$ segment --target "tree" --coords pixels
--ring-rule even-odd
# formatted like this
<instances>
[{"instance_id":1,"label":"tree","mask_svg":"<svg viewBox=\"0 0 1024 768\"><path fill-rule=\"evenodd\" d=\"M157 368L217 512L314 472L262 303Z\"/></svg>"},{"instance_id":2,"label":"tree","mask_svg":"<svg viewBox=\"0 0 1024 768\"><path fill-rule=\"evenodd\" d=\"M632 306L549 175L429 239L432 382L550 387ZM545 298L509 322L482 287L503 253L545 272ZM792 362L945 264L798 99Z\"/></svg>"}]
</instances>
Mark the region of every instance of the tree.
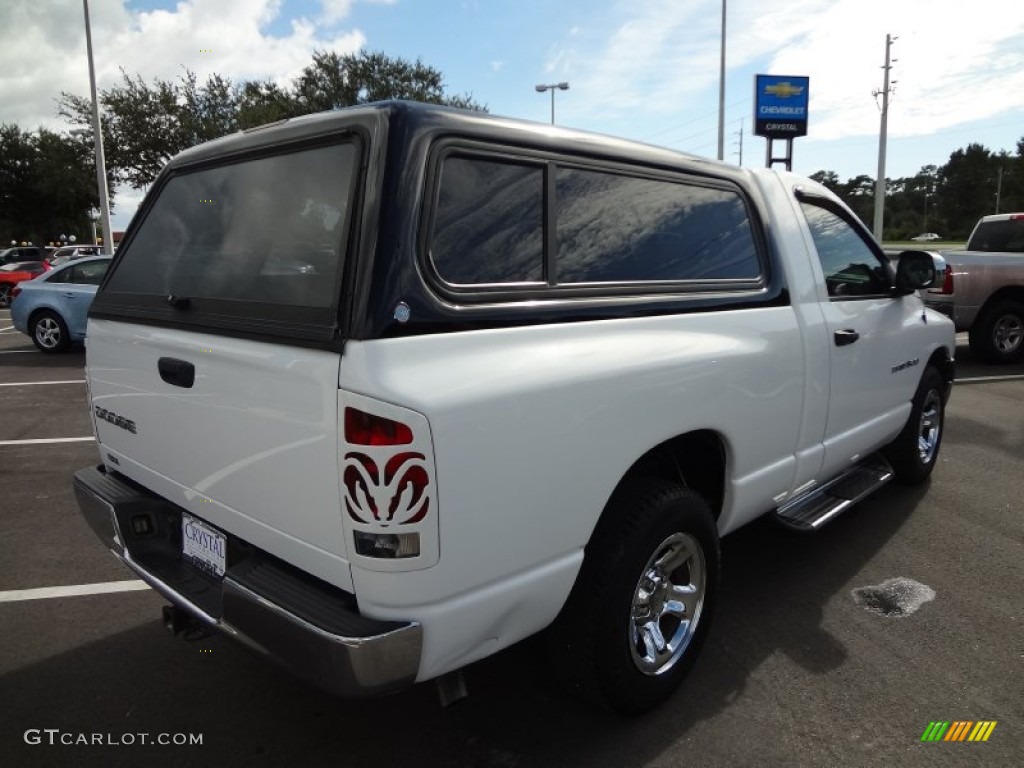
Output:
<instances>
[{"instance_id":1,"label":"tree","mask_svg":"<svg viewBox=\"0 0 1024 768\"><path fill-rule=\"evenodd\" d=\"M34 156L34 151L29 137L16 125L2 124L0 128L0 238L0 247L5 247L11 238L22 240L29 234L29 230L20 228L24 217L29 211L29 201L26 193L29 187Z\"/></svg>"},{"instance_id":2,"label":"tree","mask_svg":"<svg viewBox=\"0 0 1024 768\"><path fill-rule=\"evenodd\" d=\"M99 205L91 138L71 137L40 129L34 133L25 132L13 125L1 125L0 131L0 236L4 245L12 240L42 244L62 234L75 234L82 239L90 231L88 212Z\"/></svg>"},{"instance_id":3,"label":"tree","mask_svg":"<svg viewBox=\"0 0 1024 768\"><path fill-rule=\"evenodd\" d=\"M214 73L201 84L194 73L187 70L176 80L155 79L150 83L122 71L122 83L99 94L108 165L116 182L128 184L137 189L148 187L169 159L186 148L236 131L304 114L385 99L406 99L483 110L470 96L451 96L446 93L441 72L418 61L412 63L380 53L361 52L352 54L319 51L289 89L268 81L252 81L233 84L230 79ZM91 100L64 92L59 101L59 114L75 125L91 125Z\"/></svg>"},{"instance_id":4,"label":"tree","mask_svg":"<svg viewBox=\"0 0 1024 768\"><path fill-rule=\"evenodd\" d=\"M474 109L481 109L469 96L446 96L441 72L418 61L412 63L377 52L339 55L335 52L314 52L312 63L305 68L294 84L295 97L305 112L313 112L389 99L402 99Z\"/></svg>"},{"instance_id":5,"label":"tree","mask_svg":"<svg viewBox=\"0 0 1024 768\"><path fill-rule=\"evenodd\" d=\"M302 114L298 103L292 93L284 90L271 81L251 81L241 84L236 91L238 113L237 120L239 128L243 130L290 118Z\"/></svg>"},{"instance_id":6,"label":"tree","mask_svg":"<svg viewBox=\"0 0 1024 768\"><path fill-rule=\"evenodd\" d=\"M838 175L832 171L820 170L810 175L809 178L814 181L821 184L836 194L841 188L841 184Z\"/></svg>"},{"instance_id":7,"label":"tree","mask_svg":"<svg viewBox=\"0 0 1024 768\"><path fill-rule=\"evenodd\" d=\"M203 86L198 86L194 74L187 71L178 82L156 79L149 85L138 76L132 77L122 70L122 85L101 92L102 124L107 165L117 183L126 183L137 189L148 186L171 157L190 146L222 135L235 129L233 100L227 101L224 94L231 92L231 83L217 75L211 76ZM59 104L59 114L74 124L91 126L92 110L90 99L63 92Z\"/></svg>"},{"instance_id":8,"label":"tree","mask_svg":"<svg viewBox=\"0 0 1024 768\"><path fill-rule=\"evenodd\" d=\"M238 95L230 79L213 73L202 86L198 86L196 74L187 72L181 79L179 114L182 137L190 146L208 141L238 130Z\"/></svg>"},{"instance_id":9,"label":"tree","mask_svg":"<svg viewBox=\"0 0 1024 768\"><path fill-rule=\"evenodd\" d=\"M977 221L981 216L994 212L999 162L997 157L981 144L974 143L952 153L948 162L938 171L943 193L937 208L947 223L950 231L946 234L958 238L966 238Z\"/></svg>"}]
</instances>

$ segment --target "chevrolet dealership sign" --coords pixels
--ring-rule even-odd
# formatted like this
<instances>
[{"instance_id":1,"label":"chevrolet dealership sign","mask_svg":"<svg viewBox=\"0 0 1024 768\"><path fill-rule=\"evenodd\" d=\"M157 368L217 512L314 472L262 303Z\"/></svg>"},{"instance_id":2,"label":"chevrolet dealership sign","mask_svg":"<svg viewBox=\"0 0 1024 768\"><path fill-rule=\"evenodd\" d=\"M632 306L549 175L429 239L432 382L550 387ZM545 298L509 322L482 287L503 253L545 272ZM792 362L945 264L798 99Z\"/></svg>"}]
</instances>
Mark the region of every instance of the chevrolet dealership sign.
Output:
<instances>
[{"instance_id":1,"label":"chevrolet dealership sign","mask_svg":"<svg viewBox=\"0 0 1024 768\"><path fill-rule=\"evenodd\" d=\"M755 135L771 138L790 138L807 135L809 92L809 78L798 76L755 75Z\"/></svg>"}]
</instances>

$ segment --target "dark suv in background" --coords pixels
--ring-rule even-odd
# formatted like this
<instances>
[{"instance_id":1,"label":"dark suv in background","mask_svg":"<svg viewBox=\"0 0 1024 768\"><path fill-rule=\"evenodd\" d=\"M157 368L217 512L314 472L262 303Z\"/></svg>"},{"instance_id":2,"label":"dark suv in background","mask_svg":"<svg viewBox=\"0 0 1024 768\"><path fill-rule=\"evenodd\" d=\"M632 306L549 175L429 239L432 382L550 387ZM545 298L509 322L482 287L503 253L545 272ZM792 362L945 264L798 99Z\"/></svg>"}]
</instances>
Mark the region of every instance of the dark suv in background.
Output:
<instances>
[{"instance_id":1,"label":"dark suv in background","mask_svg":"<svg viewBox=\"0 0 1024 768\"><path fill-rule=\"evenodd\" d=\"M22 246L8 248L0 251L0 266L6 264L18 262L39 261L44 261L49 255L48 249L40 246Z\"/></svg>"}]
</instances>

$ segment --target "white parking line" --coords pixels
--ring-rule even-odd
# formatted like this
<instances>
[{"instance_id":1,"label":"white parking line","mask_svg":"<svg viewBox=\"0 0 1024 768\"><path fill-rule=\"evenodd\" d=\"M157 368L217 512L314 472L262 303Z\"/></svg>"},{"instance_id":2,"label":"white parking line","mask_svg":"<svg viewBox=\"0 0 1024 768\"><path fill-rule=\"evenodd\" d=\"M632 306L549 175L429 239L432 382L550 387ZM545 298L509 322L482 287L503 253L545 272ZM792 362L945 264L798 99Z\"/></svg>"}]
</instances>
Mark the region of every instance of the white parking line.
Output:
<instances>
[{"instance_id":1,"label":"white parking line","mask_svg":"<svg viewBox=\"0 0 1024 768\"><path fill-rule=\"evenodd\" d=\"M1010 374L1006 375L1001 375L963 378L957 378L954 383L972 383L991 382L1017 380L1024 379L1024 374Z\"/></svg>"},{"instance_id":2,"label":"white parking line","mask_svg":"<svg viewBox=\"0 0 1024 768\"><path fill-rule=\"evenodd\" d=\"M64 443L89 442L96 440L94 436L88 437L57 438L43 439L4 440L0 442L0 446L25 445L48 444Z\"/></svg>"},{"instance_id":3,"label":"white parking line","mask_svg":"<svg viewBox=\"0 0 1024 768\"><path fill-rule=\"evenodd\" d=\"M38 351L34 349L28 349L26 350L6 350L0 351L0 354L8 354L29 353L35 353Z\"/></svg>"},{"instance_id":4,"label":"white parking line","mask_svg":"<svg viewBox=\"0 0 1024 768\"><path fill-rule=\"evenodd\" d=\"M75 380L62 380L40 381L8 382L0 383L0 387L13 387L26 386L49 385L59 385L82 384L86 383L86 379L77 379Z\"/></svg>"},{"instance_id":5,"label":"white parking line","mask_svg":"<svg viewBox=\"0 0 1024 768\"><path fill-rule=\"evenodd\" d=\"M0 383L0 387L12 387L25 386L48 385L75 384L84 384L86 380L82 379L83 380L68 380L46 381L24 382L18 382Z\"/></svg>"},{"instance_id":6,"label":"white parking line","mask_svg":"<svg viewBox=\"0 0 1024 768\"><path fill-rule=\"evenodd\" d=\"M132 591L139 591L149 589L149 585L139 579L122 581L88 584L4 591L0 591L0 603L77 596L83 596Z\"/></svg>"}]
</instances>

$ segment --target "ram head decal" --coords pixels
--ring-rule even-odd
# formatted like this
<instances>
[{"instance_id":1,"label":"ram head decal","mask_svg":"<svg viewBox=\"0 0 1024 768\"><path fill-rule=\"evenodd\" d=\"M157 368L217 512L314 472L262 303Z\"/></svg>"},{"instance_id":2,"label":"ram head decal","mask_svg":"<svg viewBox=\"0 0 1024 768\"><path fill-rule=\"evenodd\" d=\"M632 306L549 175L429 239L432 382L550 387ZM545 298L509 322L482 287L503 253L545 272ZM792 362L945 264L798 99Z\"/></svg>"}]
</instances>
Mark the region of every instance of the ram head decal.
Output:
<instances>
[{"instance_id":1,"label":"ram head decal","mask_svg":"<svg viewBox=\"0 0 1024 768\"><path fill-rule=\"evenodd\" d=\"M351 518L359 523L384 527L417 523L427 515L430 500L428 467L424 454L406 451L397 452L371 448L372 453L350 452L345 455L343 463L343 482L346 509Z\"/></svg>"}]
</instances>

